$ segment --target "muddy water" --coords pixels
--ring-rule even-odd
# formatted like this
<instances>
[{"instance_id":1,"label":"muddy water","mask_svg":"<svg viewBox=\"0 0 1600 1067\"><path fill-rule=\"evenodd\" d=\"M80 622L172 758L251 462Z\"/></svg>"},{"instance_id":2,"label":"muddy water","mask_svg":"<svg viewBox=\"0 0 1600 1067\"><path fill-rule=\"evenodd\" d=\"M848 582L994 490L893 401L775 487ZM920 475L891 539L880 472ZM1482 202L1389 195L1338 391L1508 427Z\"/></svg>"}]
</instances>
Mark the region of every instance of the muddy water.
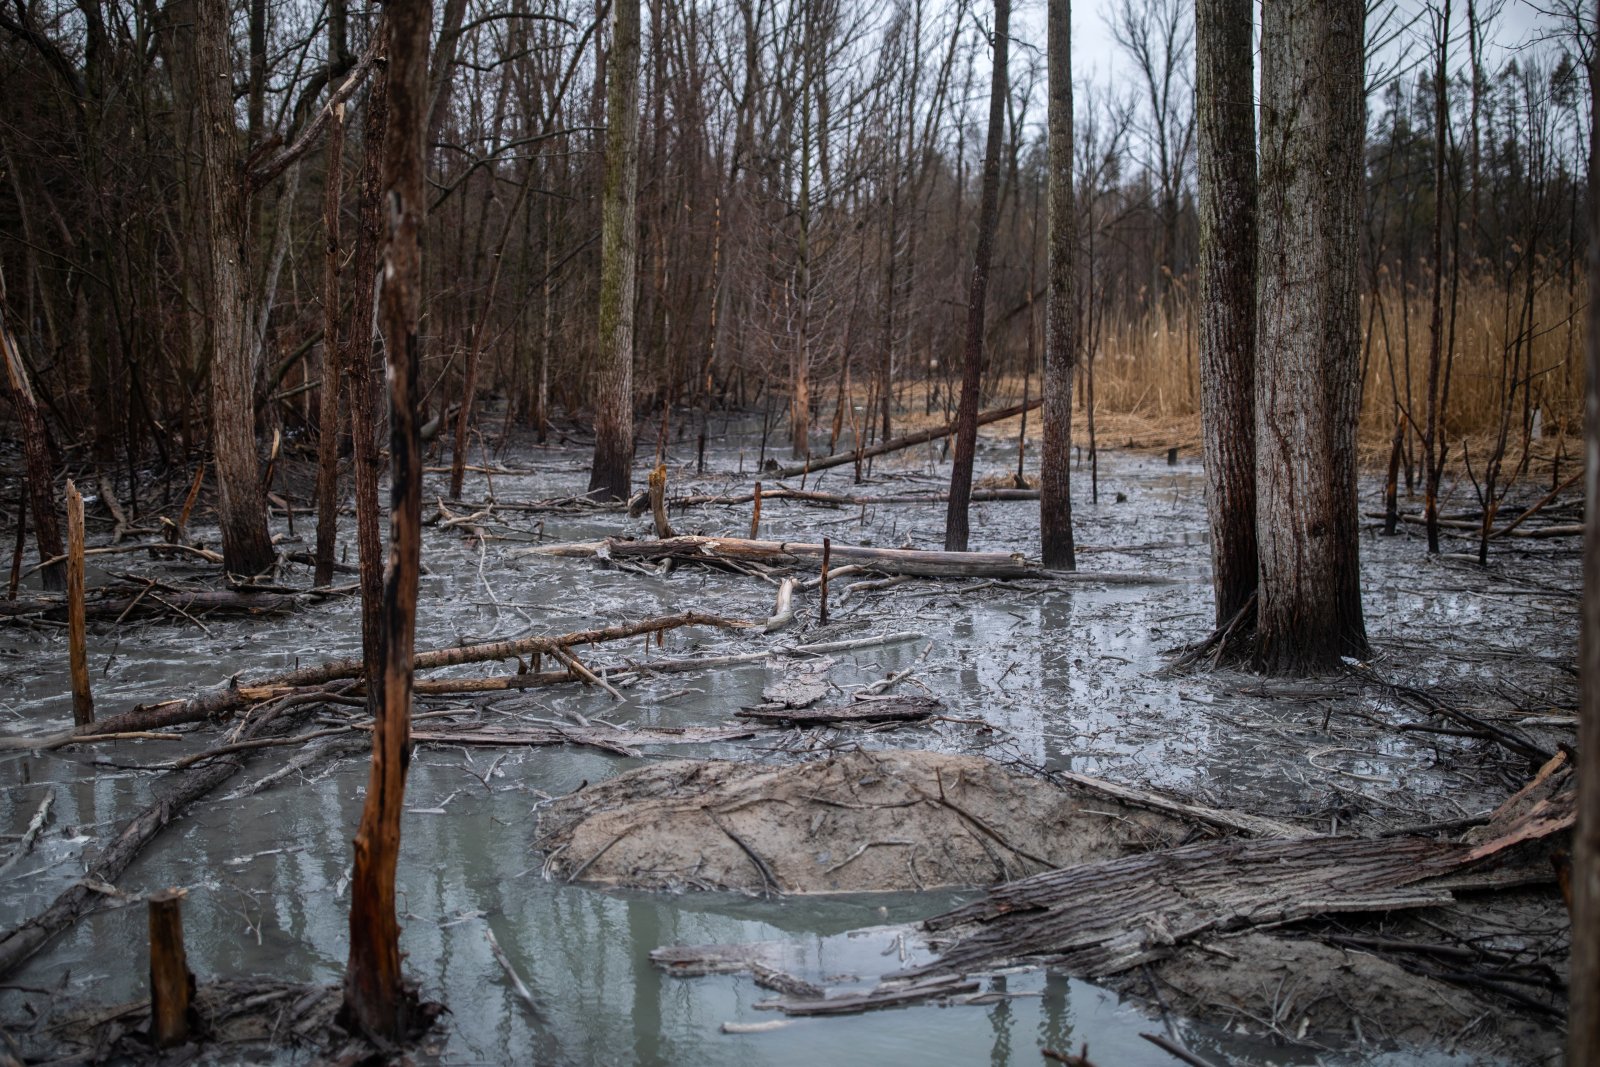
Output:
<instances>
[{"instance_id":1,"label":"muddy water","mask_svg":"<svg viewBox=\"0 0 1600 1067\"><path fill-rule=\"evenodd\" d=\"M692 1063L939 1062L1039 1063L1037 1048L1088 1045L1100 1064L1171 1062L1137 1035L1162 1023L1088 984L1033 973L993 981L1008 996L992 1006L917 1007L844 1020L800 1020L770 1033L723 1035L721 1023L769 1021L753 1004L769 995L741 977L672 980L650 966L648 951L663 944L785 940L796 974L842 989L900 965L888 935L849 931L922 918L963 899L958 893L767 901L720 894L655 895L603 893L546 882L532 846L540 801L638 764L590 749L469 750L419 748L410 780L400 881L407 966L428 996L448 1004L445 1062ZM844 692L899 670L948 703L951 718L983 719L992 729L956 722L845 738L843 742L942 749L1092 773L1274 816L1373 827L1483 811L1509 790L1481 768L1473 742L1373 728L1406 715L1360 687L1269 689L1245 674L1174 680L1155 676L1169 649L1204 632L1210 619L1199 467L1131 454L1103 458L1100 505L1077 505L1086 568L1145 572L1182 580L1172 585L1045 588L915 583L837 603L825 632L804 599L797 641L917 629L921 640L840 655L831 679ZM359 759L319 768L256 796L231 798L229 789L281 766L282 752L255 759L241 776L172 825L119 882L130 898L172 883L192 889L185 916L192 967L202 975L258 975L335 982L343 968L349 849L366 779ZM1425 564L1417 539L1364 540L1367 608L1382 671L1398 680L1558 704L1571 696L1576 558L1562 545L1514 545L1491 580L1453 564ZM691 571L653 577L513 554L525 541L591 538L644 527L619 515L505 515L486 546L434 527L427 536L418 647L434 647L530 632L558 632L690 607L753 619L770 613L772 589L755 579ZM0 832L20 833L48 788L57 796L50 831L12 874L0 900L0 927L37 912L84 870L84 851L152 797L149 767L207 743L200 735L182 742L136 742L0 759ZM353 653L359 645L353 604L339 600L282 619L104 629L90 638L97 697L103 712L194 691L230 677ZM480 706L499 720L575 713L627 725L713 725L759 697L781 668L759 663L644 680L620 704L576 687L496 698ZM10 980L110 1003L143 992L143 908L113 906L78 924ZM12 626L0 632L0 729L35 731L71 720L60 631ZM762 529L773 536L937 548L944 506L885 505L843 511L768 501ZM1455 1063L1443 1050L1385 1054L1278 1045L1217 1020L1180 1024L1191 1046L1249 1063ZM497 497L527 500L581 489L581 452L527 449L505 460L538 476L494 476ZM1034 551L1033 504L975 505L973 548ZM937 489L945 473L931 448L879 469L870 492ZM672 633L650 657L765 649L772 639L695 630ZM487 948L487 925L544 1003L531 1018L510 992ZM735 533L748 529L747 508L708 508L673 517L680 532ZM786 760L792 737L650 754ZM710 469L753 466L754 444L736 438L708 455ZM992 442L980 453L979 475L1015 466L1014 451ZM19 1020L40 993L0 991L0 1017ZM593 652L593 667L647 654L639 645ZM827 473L811 487L848 491L848 469ZM126 555L94 577L151 567ZM183 568L157 564L168 581Z\"/></svg>"}]
</instances>

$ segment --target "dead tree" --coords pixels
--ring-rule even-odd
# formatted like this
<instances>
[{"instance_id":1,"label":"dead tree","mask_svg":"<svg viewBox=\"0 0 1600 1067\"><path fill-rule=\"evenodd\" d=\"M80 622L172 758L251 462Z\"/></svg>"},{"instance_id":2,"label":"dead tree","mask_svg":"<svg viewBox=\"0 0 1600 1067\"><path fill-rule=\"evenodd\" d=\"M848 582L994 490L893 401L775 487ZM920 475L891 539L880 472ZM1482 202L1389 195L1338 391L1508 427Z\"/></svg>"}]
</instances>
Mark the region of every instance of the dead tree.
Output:
<instances>
[{"instance_id":1,"label":"dead tree","mask_svg":"<svg viewBox=\"0 0 1600 1067\"><path fill-rule=\"evenodd\" d=\"M1049 200L1048 283L1042 450L1040 460L1040 512L1042 563L1049 568L1076 569L1070 493L1072 393L1077 353L1077 295L1075 290L1077 225L1073 180L1073 101L1070 50L1071 0L1048 0L1048 106Z\"/></svg>"},{"instance_id":2,"label":"dead tree","mask_svg":"<svg viewBox=\"0 0 1600 1067\"><path fill-rule=\"evenodd\" d=\"M315 584L323 587L332 583L338 519L338 449L342 379L340 363L340 233L339 216L344 138L344 107L336 109L330 128L324 207L325 250L323 308L324 330L321 396L319 426L319 461L316 493L318 509L314 577Z\"/></svg>"},{"instance_id":3,"label":"dead tree","mask_svg":"<svg viewBox=\"0 0 1600 1067\"><path fill-rule=\"evenodd\" d=\"M1256 479L1255 465L1256 183L1252 0L1198 0L1196 7L1196 45L1200 242L1199 248L1201 405L1216 626L1225 627L1249 604L1257 584Z\"/></svg>"},{"instance_id":4,"label":"dead tree","mask_svg":"<svg viewBox=\"0 0 1600 1067\"><path fill-rule=\"evenodd\" d=\"M363 647L367 678L380 678L379 646L382 606L382 538L377 489L382 473L377 437L378 390L374 370L374 296L378 254L383 234L383 162L388 126L388 78L386 62L379 67L368 96L363 136L365 153L359 200L359 226L352 255L351 276L351 305L338 360L344 377L350 421L362 610ZM379 36L379 55L386 55L387 20L381 18L374 32ZM376 711L377 686L369 688L369 706Z\"/></svg>"},{"instance_id":5,"label":"dead tree","mask_svg":"<svg viewBox=\"0 0 1600 1067\"><path fill-rule=\"evenodd\" d=\"M389 25L389 130L384 149L384 183L389 225L379 306L390 384L391 458L390 556L386 565L381 639L381 696L373 705L376 716L369 783L357 838L352 876L351 941L343 1007L348 1020L372 1036L391 1041L405 1036L411 1020L411 1002L402 980L395 888L404 787L408 762L417 589L420 571L422 466L419 403L421 275L420 234L424 213L424 142L428 113L428 56L431 16L431 0L392 0L385 10Z\"/></svg>"},{"instance_id":6,"label":"dead tree","mask_svg":"<svg viewBox=\"0 0 1600 1067\"><path fill-rule=\"evenodd\" d=\"M588 493L598 499L626 499L630 492L634 441L632 368L634 354L635 282L637 251L638 75L640 51L640 0L617 0L612 5L612 47L606 59L607 120L599 307L600 380L597 385L595 423L596 441Z\"/></svg>"},{"instance_id":7,"label":"dead tree","mask_svg":"<svg viewBox=\"0 0 1600 1067\"><path fill-rule=\"evenodd\" d=\"M0 358L3 362L9 397L18 416L26 464L27 504L33 515L36 542L41 563L47 563L42 572L45 588L57 591L66 588L66 569L61 561L63 550L59 522L53 498L54 475L45 426L19 347L5 320L4 278L0 275ZM19 555L23 542L19 533ZM19 516L19 530L24 519Z\"/></svg>"},{"instance_id":8,"label":"dead tree","mask_svg":"<svg viewBox=\"0 0 1600 1067\"><path fill-rule=\"evenodd\" d=\"M1580 662L1582 683L1579 746L1577 823L1573 835L1572 954L1570 962L1569 1063L1574 1067L1600 1066L1600 464L1595 457L1600 454L1600 301L1590 299L1587 312L1587 355L1586 436L1588 459L1585 469L1586 496ZM1593 91L1600 83L1600 52L1591 48L1589 66L1591 92L1588 174L1589 215L1588 282L1590 293L1600 293L1600 95Z\"/></svg>"},{"instance_id":9,"label":"dead tree","mask_svg":"<svg viewBox=\"0 0 1600 1067\"><path fill-rule=\"evenodd\" d=\"M253 575L271 567L277 558L270 537L256 449L254 395L256 373L255 348L251 336L248 197L235 117L229 7L207 0L193 0L191 30L194 37L192 101L196 111L202 194L200 204L208 257L203 280L209 324L212 436L218 492L218 517L227 571Z\"/></svg>"},{"instance_id":10,"label":"dead tree","mask_svg":"<svg viewBox=\"0 0 1600 1067\"><path fill-rule=\"evenodd\" d=\"M1262 34L1262 108L1256 410L1259 572L1257 665L1268 672L1302 672L1336 667L1344 655L1364 656L1367 647L1360 595L1355 435L1359 401L1358 231L1362 191L1362 141L1364 126L1364 6L1361 0L1284 0L1265 6Z\"/></svg>"},{"instance_id":11,"label":"dead tree","mask_svg":"<svg viewBox=\"0 0 1600 1067\"><path fill-rule=\"evenodd\" d=\"M970 282L965 337L962 389L957 419L955 456L947 514L945 544L946 551L967 551L969 539L969 506L972 484L984 351L985 306L998 210L1000 156L1008 89L1007 65L1008 61L1010 0L995 0L995 20L992 35L992 79L976 249Z\"/></svg>"},{"instance_id":12,"label":"dead tree","mask_svg":"<svg viewBox=\"0 0 1600 1067\"><path fill-rule=\"evenodd\" d=\"M1425 494L1424 509L1429 553L1438 554L1440 550L1438 495L1443 465L1436 457L1443 451L1443 421L1449 386L1447 377L1441 382L1441 369L1447 365L1444 347L1444 240L1446 205L1445 177L1446 155L1451 149L1448 139L1448 82L1447 60L1452 4L1445 0L1441 13L1435 13L1435 32L1433 181L1434 215L1431 234L1433 262L1425 428L1423 438Z\"/></svg>"}]
</instances>

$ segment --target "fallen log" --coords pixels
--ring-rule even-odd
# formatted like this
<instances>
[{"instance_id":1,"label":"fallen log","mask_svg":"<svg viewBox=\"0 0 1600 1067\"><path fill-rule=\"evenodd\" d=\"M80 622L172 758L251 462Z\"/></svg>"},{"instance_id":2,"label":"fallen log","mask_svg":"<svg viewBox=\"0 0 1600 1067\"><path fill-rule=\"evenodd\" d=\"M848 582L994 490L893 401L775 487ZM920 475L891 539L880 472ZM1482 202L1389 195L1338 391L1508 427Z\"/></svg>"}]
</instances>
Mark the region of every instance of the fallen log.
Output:
<instances>
[{"instance_id":1,"label":"fallen log","mask_svg":"<svg viewBox=\"0 0 1600 1067\"><path fill-rule=\"evenodd\" d=\"M940 503L948 502L948 492L880 495L853 495L779 487L760 491L762 500L783 499L841 507L855 507L867 505ZM736 506L754 503L757 493L740 494L706 494L681 497L669 502L669 507L681 509L699 506ZM1037 501L1041 498L1039 489L975 489L970 497L973 502Z\"/></svg>"},{"instance_id":2,"label":"fallen log","mask_svg":"<svg viewBox=\"0 0 1600 1067\"><path fill-rule=\"evenodd\" d=\"M285 613L296 609L301 602L299 596L275 593L216 590L176 592L162 590L154 595L147 589L136 594L84 600L86 618L117 620L129 615L148 615L214 613L258 615ZM0 601L0 618L33 615L65 615L68 611L68 600L62 597L35 597L10 601Z\"/></svg>"},{"instance_id":3,"label":"fallen log","mask_svg":"<svg viewBox=\"0 0 1600 1067\"><path fill-rule=\"evenodd\" d=\"M801 727L806 727L844 723L876 723L921 721L930 717L944 706L937 699L922 697L898 697L885 699L866 700L848 705L823 708L744 708L735 713L736 717L770 723L786 723Z\"/></svg>"},{"instance_id":4,"label":"fallen log","mask_svg":"<svg viewBox=\"0 0 1600 1067\"><path fill-rule=\"evenodd\" d=\"M593 747L631 757L639 757L638 747L702 744L750 739L756 736L757 730L747 727L700 727L629 729L553 725L545 727L514 729L451 729L414 731L411 736L413 743L466 746L543 747L570 744ZM361 724L356 729L370 730L370 724Z\"/></svg>"},{"instance_id":5,"label":"fallen log","mask_svg":"<svg viewBox=\"0 0 1600 1067\"><path fill-rule=\"evenodd\" d=\"M830 572L832 576L870 571L884 574L936 578L1036 579L1059 583L1168 584L1181 580L1173 577L1114 571L1052 571L1018 553L990 552L951 552L832 544L831 561L841 564ZM658 561L669 559L712 564L754 564L801 569L820 569L824 548L820 543L767 541L742 538L685 535L663 540L639 541L617 538L588 542L567 542L529 547L514 554L550 557Z\"/></svg>"},{"instance_id":6,"label":"fallen log","mask_svg":"<svg viewBox=\"0 0 1600 1067\"><path fill-rule=\"evenodd\" d=\"M871 447L843 452L772 471L764 472L766 476L780 478L797 477L894 452L949 436L956 432L956 422L952 421L943 425L901 436ZM1015 417L1042 405L1042 398L1002 409L997 409L977 414L977 425L981 426Z\"/></svg>"},{"instance_id":7,"label":"fallen log","mask_svg":"<svg viewBox=\"0 0 1600 1067\"><path fill-rule=\"evenodd\" d=\"M331 683L362 677L365 665L359 656L300 669L246 683L233 682L189 698L137 706L129 711L65 734L0 739L0 750L53 748L99 734L138 731L212 719L252 703L293 695L312 695ZM688 612L556 636L532 636L503 641L421 652L413 660L418 671L472 663L510 659L537 654L555 654L555 650L621 639L695 625L746 629L749 623L696 612Z\"/></svg>"}]
</instances>

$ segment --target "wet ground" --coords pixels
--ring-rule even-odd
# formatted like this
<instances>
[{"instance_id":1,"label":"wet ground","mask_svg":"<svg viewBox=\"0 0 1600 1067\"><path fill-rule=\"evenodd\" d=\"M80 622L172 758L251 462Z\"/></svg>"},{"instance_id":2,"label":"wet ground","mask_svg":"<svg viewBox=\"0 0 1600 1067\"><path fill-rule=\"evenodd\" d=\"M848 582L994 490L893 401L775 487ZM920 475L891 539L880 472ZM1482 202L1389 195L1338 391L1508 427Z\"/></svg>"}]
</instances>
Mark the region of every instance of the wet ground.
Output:
<instances>
[{"instance_id":1,"label":"wet ground","mask_svg":"<svg viewBox=\"0 0 1600 1067\"><path fill-rule=\"evenodd\" d=\"M1315 827L1372 831L1486 812L1526 780L1529 762L1478 738L1399 729L1452 724L1425 717L1376 680L1409 684L1551 748L1575 737L1578 556L1575 538L1496 543L1489 566L1426 558L1421 536L1363 534L1363 593L1376 653L1365 675L1289 684L1232 672L1170 678L1160 673L1174 648L1204 635L1212 619L1199 462L1139 452L1102 455L1098 505L1088 502L1087 469L1074 477L1080 567L1181 579L1162 585L914 582L834 601L830 626L816 625L814 596L802 595L797 627L778 635L677 630L647 654L659 658L915 630L919 640L840 654L829 678L843 692L910 668L898 691L939 696L951 721L869 733L772 733L756 740L662 750L647 756L789 760L834 743L977 752L1026 767L1063 768ZM882 973L894 948L848 931L935 914L971 893L761 900L726 894L641 895L551 884L532 845L541 801L640 764L589 748L420 748L412 765L400 876L406 963L427 996L450 1006L441 1056L447 1062L807 1063L825 1061L1040 1063L1038 1048L1089 1048L1101 1065L1174 1062L1137 1036L1162 1026L1138 1007L1085 983L1035 974L996 980L1009 995L991 1006L918 1007L844 1019L801 1020L768 1033L723 1034L721 1024L770 1020L751 1005L769 995L739 976L676 980L654 970L647 953L662 944L784 939L797 945L796 973L839 989ZM0 991L0 1018L18 1021L55 993L111 1002L139 996L144 984L144 913L141 895L168 884L191 888L185 914L191 967L200 974L337 981L344 961L350 847L367 773L359 758L317 767L252 797L229 790L273 771L296 750L282 748L253 760L241 776L173 824L118 882L121 896L53 942ZM774 588L756 578L690 569L650 576L580 561L517 556L527 543L647 532L648 518L501 510L481 522L490 540L434 525L426 535L418 649L531 633L558 633L690 608L756 620L771 614ZM101 714L359 650L356 605L343 598L280 618L91 626L90 659ZM5 877L0 928L38 912L84 871L84 851L150 800L154 766L215 740L203 731L182 742L141 741L0 757L0 833L20 835L47 789L56 792L52 823L31 854ZM578 686L496 696L476 702L495 716L596 717L621 725L716 725L760 697L781 669L760 663L643 679L620 702ZM58 729L71 720L62 629L37 622L0 628L0 730L18 734ZM943 503L838 509L767 500L763 537L941 548ZM1180 1024L1191 1047L1240 1063L1479 1063L1439 1050L1291 1046L1211 1020ZM564 496L585 488L587 450L578 445L510 450L490 481L500 502ZM941 490L948 470L934 445L892 457L859 489L845 466L806 483L823 491L883 494ZM759 447L753 437L728 436L696 477L692 443L669 453L672 494L748 487ZM973 548L1036 553L1037 505L1004 501L973 505ZM214 570L127 555L91 566L91 587L121 572L211 580ZM673 512L678 533L746 534L749 507ZM535 1018L514 998L489 950L487 925L543 1003ZM979 476L1015 470L1015 446L989 440L979 450ZM643 640L587 654L591 668L645 657ZM469 472L466 496L481 500L490 486ZM443 492L446 475L431 474L425 501ZM1374 487L1364 486L1364 509L1379 506ZM298 566L285 581L310 584Z\"/></svg>"}]
</instances>

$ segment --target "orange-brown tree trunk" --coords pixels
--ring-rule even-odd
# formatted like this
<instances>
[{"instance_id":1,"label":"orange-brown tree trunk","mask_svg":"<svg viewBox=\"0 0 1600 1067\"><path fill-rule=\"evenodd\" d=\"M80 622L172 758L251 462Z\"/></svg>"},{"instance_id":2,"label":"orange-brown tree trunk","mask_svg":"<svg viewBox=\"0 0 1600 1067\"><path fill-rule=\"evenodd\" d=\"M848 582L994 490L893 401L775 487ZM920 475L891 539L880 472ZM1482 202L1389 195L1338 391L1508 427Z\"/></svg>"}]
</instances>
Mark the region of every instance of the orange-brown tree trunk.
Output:
<instances>
[{"instance_id":1,"label":"orange-brown tree trunk","mask_svg":"<svg viewBox=\"0 0 1600 1067\"><path fill-rule=\"evenodd\" d=\"M385 10L389 24L388 103L390 127L384 148L384 182L390 222L384 261L380 313L390 383L391 465L390 552L385 570L381 644L383 695L376 713L369 784L357 837L352 878L351 945L345 984L345 1010L348 1020L372 1036L391 1040L403 1037L408 1028L410 1002L402 978L395 887L404 788L408 764L416 603L420 567L422 458L418 412L421 286L420 233L424 212L424 139L428 110L428 52L431 18L431 0L392 0Z\"/></svg>"}]
</instances>

